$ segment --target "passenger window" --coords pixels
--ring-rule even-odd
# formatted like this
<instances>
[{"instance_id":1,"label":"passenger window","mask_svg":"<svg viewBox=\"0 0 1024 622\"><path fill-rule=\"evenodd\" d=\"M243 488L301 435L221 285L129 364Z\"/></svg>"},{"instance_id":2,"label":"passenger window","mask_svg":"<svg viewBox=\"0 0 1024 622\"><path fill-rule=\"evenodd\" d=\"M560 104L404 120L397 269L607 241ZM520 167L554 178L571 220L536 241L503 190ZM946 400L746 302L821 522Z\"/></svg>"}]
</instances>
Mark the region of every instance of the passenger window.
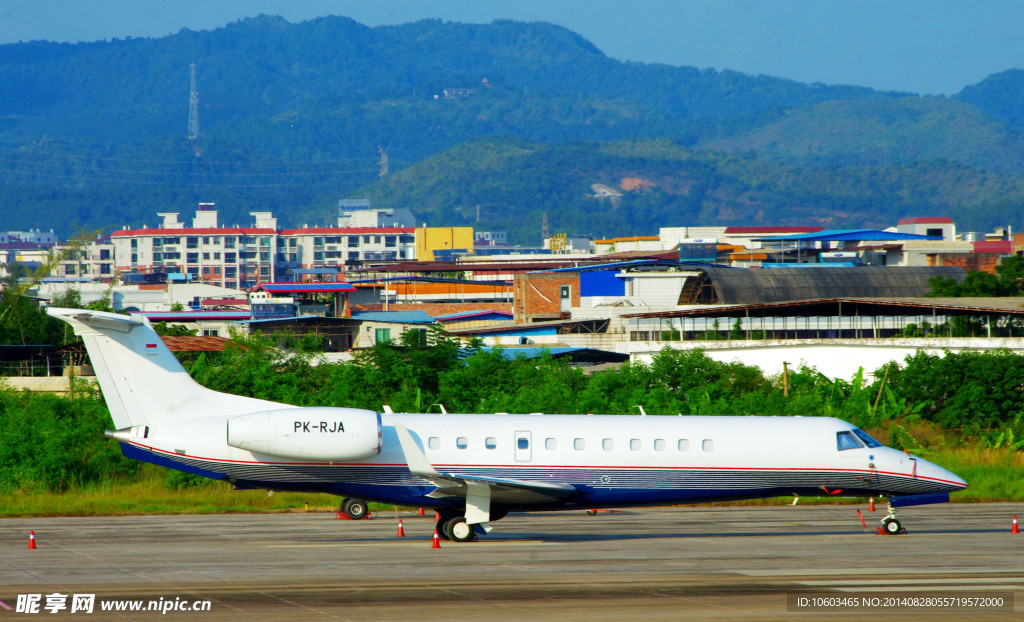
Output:
<instances>
[{"instance_id":1,"label":"passenger window","mask_svg":"<svg viewBox=\"0 0 1024 622\"><path fill-rule=\"evenodd\" d=\"M614 448L614 444L613 439L607 438L602 440L602 446L604 450L609 451Z\"/></svg>"},{"instance_id":2,"label":"passenger window","mask_svg":"<svg viewBox=\"0 0 1024 622\"><path fill-rule=\"evenodd\" d=\"M580 438L576 438L575 440L574 438L574 449L579 450L584 450L585 448L585 443L584 439Z\"/></svg>"},{"instance_id":3,"label":"passenger window","mask_svg":"<svg viewBox=\"0 0 1024 622\"><path fill-rule=\"evenodd\" d=\"M837 432L837 449L840 451L861 448L861 444L849 431Z\"/></svg>"},{"instance_id":4,"label":"passenger window","mask_svg":"<svg viewBox=\"0 0 1024 622\"><path fill-rule=\"evenodd\" d=\"M547 438L545 441L545 448L548 450L555 450L557 445L556 443L556 439L552 438Z\"/></svg>"},{"instance_id":5,"label":"passenger window","mask_svg":"<svg viewBox=\"0 0 1024 622\"><path fill-rule=\"evenodd\" d=\"M630 449L633 451L639 451L641 448L641 443L639 439L631 439L630 442Z\"/></svg>"},{"instance_id":6,"label":"passenger window","mask_svg":"<svg viewBox=\"0 0 1024 622\"><path fill-rule=\"evenodd\" d=\"M517 438L517 447L522 450L529 449L529 439L524 437Z\"/></svg>"},{"instance_id":7,"label":"passenger window","mask_svg":"<svg viewBox=\"0 0 1024 622\"><path fill-rule=\"evenodd\" d=\"M440 445L440 441L438 437L430 437L428 441L428 445L430 449L439 449Z\"/></svg>"},{"instance_id":8,"label":"passenger window","mask_svg":"<svg viewBox=\"0 0 1024 622\"><path fill-rule=\"evenodd\" d=\"M666 448L666 443L664 439L655 439L654 443L654 447L655 451L664 451Z\"/></svg>"},{"instance_id":9,"label":"passenger window","mask_svg":"<svg viewBox=\"0 0 1024 622\"><path fill-rule=\"evenodd\" d=\"M714 442L710 439L704 439L702 443L702 447L703 451L708 452L713 451L714 447Z\"/></svg>"},{"instance_id":10,"label":"passenger window","mask_svg":"<svg viewBox=\"0 0 1024 622\"><path fill-rule=\"evenodd\" d=\"M689 443L688 439L680 439L678 442L678 451L689 451Z\"/></svg>"},{"instance_id":11,"label":"passenger window","mask_svg":"<svg viewBox=\"0 0 1024 622\"><path fill-rule=\"evenodd\" d=\"M468 446L468 439L465 437L458 437L456 440L456 447L459 449L466 449Z\"/></svg>"},{"instance_id":12,"label":"passenger window","mask_svg":"<svg viewBox=\"0 0 1024 622\"><path fill-rule=\"evenodd\" d=\"M492 450L496 448L496 437L487 437L485 440L485 447Z\"/></svg>"}]
</instances>

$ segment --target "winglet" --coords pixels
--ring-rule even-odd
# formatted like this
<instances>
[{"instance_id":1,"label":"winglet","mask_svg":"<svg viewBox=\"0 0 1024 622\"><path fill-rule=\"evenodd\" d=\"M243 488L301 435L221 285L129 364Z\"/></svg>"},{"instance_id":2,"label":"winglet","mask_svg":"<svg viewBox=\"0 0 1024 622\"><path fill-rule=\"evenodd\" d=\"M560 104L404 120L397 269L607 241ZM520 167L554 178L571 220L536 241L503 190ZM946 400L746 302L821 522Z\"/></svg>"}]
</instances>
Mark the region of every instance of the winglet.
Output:
<instances>
[{"instance_id":1,"label":"winglet","mask_svg":"<svg viewBox=\"0 0 1024 622\"><path fill-rule=\"evenodd\" d=\"M423 451L417 444L408 430L404 425L396 423L394 427L398 436L401 447L410 470L413 474L430 477L436 477L440 475L428 461Z\"/></svg>"}]
</instances>

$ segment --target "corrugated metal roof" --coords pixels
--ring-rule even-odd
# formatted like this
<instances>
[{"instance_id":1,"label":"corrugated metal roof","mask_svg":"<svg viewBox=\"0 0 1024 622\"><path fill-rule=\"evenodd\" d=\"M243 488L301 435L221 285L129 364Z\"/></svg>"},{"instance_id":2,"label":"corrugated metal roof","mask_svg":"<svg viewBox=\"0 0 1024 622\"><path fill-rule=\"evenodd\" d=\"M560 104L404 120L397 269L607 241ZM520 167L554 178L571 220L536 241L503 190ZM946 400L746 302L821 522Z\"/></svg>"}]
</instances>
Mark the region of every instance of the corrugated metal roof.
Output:
<instances>
[{"instance_id":1,"label":"corrugated metal roof","mask_svg":"<svg viewBox=\"0 0 1024 622\"><path fill-rule=\"evenodd\" d=\"M789 232L808 233L820 232L824 230L822 226L800 227L768 226L750 226L746 227L725 227L725 234L731 234L735 235L746 234L780 234Z\"/></svg>"},{"instance_id":2,"label":"corrugated metal roof","mask_svg":"<svg viewBox=\"0 0 1024 622\"><path fill-rule=\"evenodd\" d=\"M363 279L350 281L351 283L361 285L365 284L405 282L414 283L441 283L464 284L503 287L511 286L513 281L495 280L450 279L450 278L411 276L402 276L400 277L387 277L375 279Z\"/></svg>"},{"instance_id":3,"label":"corrugated metal roof","mask_svg":"<svg viewBox=\"0 0 1024 622\"><path fill-rule=\"evenodd\" d=\"M205 311L155 312L150 311L138 312L133 312L129 315L136 316L140 315L147 318L152 322L182 322L208 320L245 320L251 317L251 311L223 310L209 310Z\"/></svg>"},{"instance_id":4,"label":"corrugated metal roof","mask_svg":"<svg viewBox=\"0 0 1024 622\"><path fill-rule=\"evenodd\" d=\"M354 312L351 319L364 321L403 323L434 323L435 319L424 311L418 310L410 311L368 311Z\"/></svg>"},{"instance_id":5,"label":"corrugated metal roof","mask_svg":"<svg viewBox=\"0 0 1024 622\"><path fill-rule=\"evenodd\" d=\"M300 269L294 268L288 270L289 273L299 275L330 275L339 274L343 272L335 268L320 268Z\"/></svg>"},{"instance_id":6,"label":"corrugated metal roof","mask_svg":"<svg viewBox=\"0 0 1024 622\"><path fill-rule=\"evenodd\" d=\"M653 259L638 260L595 264L551 269L545 271L550 272L577 272L598 270L619 269L649 265L655 265L672 267L683 266L691 266L693 262L683 262L667 260Z\"/></svg>"},{"instance_id":7,"label":"corrugated metal roof","mask_svg":"<svg viewBox=\"0 0 1024 622\"><path fill-rule=\"evenodd\" d=\"M942 236L932 236L865 229L857 229L853 230L827 230L816 233L809 233L767 237L753 238L754 241L768 242L779 241L802 241L806 242L829 241L886 241L909 240L943 240Z\"/></svg>"},{"instance_id":8,"label":"corrugated metal roof","mask_svg":"<svg viewBox=\"0 0 1024 622\"><path fill-rule=\"evenodd\" d=\"M262 290L271 293L326 293L349 292L357 291L355 287L348 283L342 282L322 282L320 283L271 283L261 284L254 288L254 291Z\"/></svg>"},{"instance_id":9,"label":"corrugated metal roof","mask_svg":"<svg viewBox=\"0 0 1024 622\"><path fill-rule=\"evenodd\" d=\"M172 352L196 352L223 351L226 347L227 339L222 337L206 336L162 336L161 338Z\"/></svg>"},{"instance_id":10,"label":"corrugated metal roof","mask_svg":"<svg viewBox=\"0 0 1024 622\"><path fill-rule=\"evenodd\" d=\"M306 314L301 316L291 317L271 318L247 320L239 323L246 324L262 324L271 323L294 324L300 324L315 323L337 325L344 325L353 324L354 320L350 318L326 317Z\"/></svg>"},{"instance_id":11,"label":"corrugated metal roof","mask_svg":"<svg viewBox=\"0 0 1024 622\"><path fill-rule=\"evenodd\" d=\"M469 311L433 317L440 322L480 318L486 316L499 316L502 318L510 320L515 316L511 313L493 310L483 310L479 311Z\"/></svg>"},{"instance_id":12,"label":"corrugated metal roof","mask_svg":"<svg viewBox=\"0 0 1024 622\"><path fill-rule=\"evenodd\" d=\"M779 268L770 270L754 269L724 269L708 267L703 270L710 279L718 302L724 304L752 304L812 299L849 297L860 298L922 296L930 290L927 280L937 276L962 281L965 275L962 268L949 266L939 267L822 267L815 269Z\"/></svg>"},{"instance_id":13,"label":"corrugated metal roof","mask_svg":"<svg viewBox=\"0 0 1024 622\"><path fill-rule=\"evenodd\" d=\"M898 219L898 225L919 224L952 224L953 220L949 217L909 217L905 218Z\"/></svg>"},{"instance_id":14,"label":"corrugated metal roof","mask_svg":"<svg viewBox=\"0 0 1024 622\"><path fill-rule=\"evenodd\" d=\"M627 318L712 317L773 317L794 316L798 317L817 316L862 315L910 316L929 315L933 309L939 315L997 315L1001 314L1024 315L1024 299L1017 297L983 298L932 298L928 297L896 298L881 298L834 298L799 300L758 304L717 305L691 309L631 314L622 316Z\"/></svg>"}]
</instances>

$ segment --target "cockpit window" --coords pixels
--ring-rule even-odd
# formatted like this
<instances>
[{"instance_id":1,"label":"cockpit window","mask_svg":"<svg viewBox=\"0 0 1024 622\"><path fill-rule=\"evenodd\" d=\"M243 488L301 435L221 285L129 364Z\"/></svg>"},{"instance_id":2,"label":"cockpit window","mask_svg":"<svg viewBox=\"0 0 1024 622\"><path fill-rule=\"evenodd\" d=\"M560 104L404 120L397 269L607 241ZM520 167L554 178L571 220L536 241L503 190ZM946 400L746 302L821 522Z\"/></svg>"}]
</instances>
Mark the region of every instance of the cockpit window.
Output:
<instances>
[{"instance_id":1,"label":"cockpit window","mask_svg":"<svg viewBox=\"0 0 1024 622\"><path fill-rule=\"evenodd\" d=\"M857 449L863 447L850 431L837 432L837 449L840 451L852 449Z\"/></svg>"},{"instance_id":2,"label":"cockpit window","mask_svg":"<svg viewBox=\"0 0 1024 622\"><path fill-rule=\"evenodd\" d=\"M861 430L859 429L853 429L852 431L867 447L871 448L878 447L882 446L882 444L871 437Z\"/></svg>"}]
</instances>

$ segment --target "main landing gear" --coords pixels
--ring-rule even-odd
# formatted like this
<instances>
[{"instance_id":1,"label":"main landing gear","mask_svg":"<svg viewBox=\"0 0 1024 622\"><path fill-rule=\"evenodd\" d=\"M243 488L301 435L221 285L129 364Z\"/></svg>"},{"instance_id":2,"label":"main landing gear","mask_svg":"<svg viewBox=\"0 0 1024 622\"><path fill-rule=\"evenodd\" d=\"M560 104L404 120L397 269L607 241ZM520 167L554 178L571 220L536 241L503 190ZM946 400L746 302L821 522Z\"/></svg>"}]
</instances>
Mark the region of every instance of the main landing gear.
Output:
<instances>
[{"instance_id":1,"label":"main landing gear","mask_svg":"<svg viewBox=\"0 0 1024 622\"><path fill-rule=\"evenodd\" d=\"M464 516L442 511L438 511L438 518L435 527L440 537L446 540L461 542L476 541L477 535L474 526L468 524Z\"/></svg>"},{"instance_id":2,"label":"main landing gear","mask_svg":"<svg viewBox=\"0 0 1024 622\"><path fill-rule=\"evenodd\" d=\"M345 498L342 502L340 508L340 512L343 513L353 520L359 520L365 518L368 513L368 506L365 500L354 498Z\"/></svg>"}]
</instances>

